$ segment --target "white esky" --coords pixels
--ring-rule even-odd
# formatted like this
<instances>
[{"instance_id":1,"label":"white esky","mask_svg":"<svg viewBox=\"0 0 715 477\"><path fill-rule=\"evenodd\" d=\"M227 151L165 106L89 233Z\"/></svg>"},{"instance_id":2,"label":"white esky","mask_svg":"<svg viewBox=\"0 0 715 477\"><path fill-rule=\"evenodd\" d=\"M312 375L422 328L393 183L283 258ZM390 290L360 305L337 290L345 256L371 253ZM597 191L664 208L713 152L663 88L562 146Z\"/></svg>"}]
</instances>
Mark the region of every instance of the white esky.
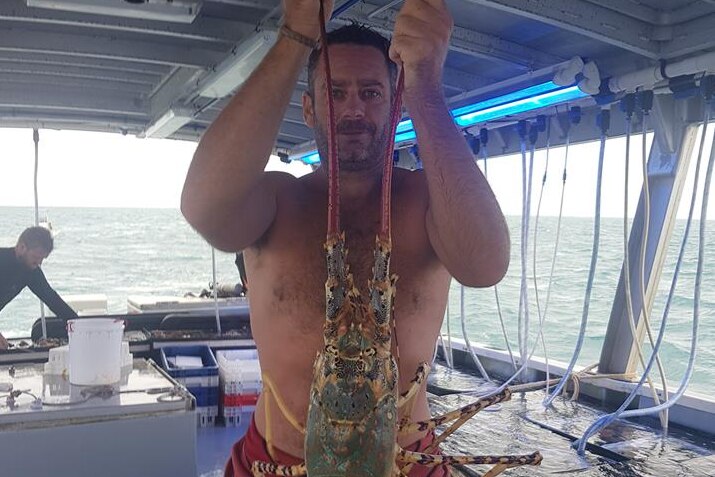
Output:
<instances>
[{"instance_id":1,"label":"white esky","mask_svg":"<svg viewBox=\"0 0 715 477\"><path fill-rule=\"evenodd\" d=\"M73 131L40 130L40 153L38 183L40 208L53 207L109 207L178 208L181 190L196 144L192 142L168 140L144 139L116 134ZM31 129L0 129L0 206L33 206L34 147ZM569 153L568 171L564 203L564 216L592 217L594 213L595 183L599 147L598 142L571 146ZM492 158L488 164L489 180L505 215L521 215L522 200L521 155ZM623 138L608 140L604 165L602 196L602 217L623 217L625 142ZM564 156L564 147L551 149L547 180L541 212L545 216L558 216ZM630 162L629 215L634 213L642 182L641 136L637 134L632 137ZM535 214L545 163L545 151L536 151L531 214ZM284 170L296 175L308 173L310 168L300 163L284 164L272 155L266 170ZM685 188L678 213L679 218L686 218L692 188L693 159L688 183ZM708 135L701 174L702 179L712 142L712 128ZM715 199L710 198L708 218L715 218Z\"/></svg>"}]
</instances>

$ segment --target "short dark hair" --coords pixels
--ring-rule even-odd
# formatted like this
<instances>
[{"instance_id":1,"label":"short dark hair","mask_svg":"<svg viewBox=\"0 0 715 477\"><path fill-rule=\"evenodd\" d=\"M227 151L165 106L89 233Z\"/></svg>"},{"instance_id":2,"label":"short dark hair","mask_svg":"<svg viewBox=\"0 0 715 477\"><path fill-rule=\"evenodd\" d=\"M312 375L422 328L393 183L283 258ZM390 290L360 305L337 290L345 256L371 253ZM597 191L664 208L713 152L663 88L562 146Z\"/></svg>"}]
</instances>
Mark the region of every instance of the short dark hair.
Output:
<instances>
[{"instance_id":1,"label":"short dark hair","mask_svg":"<svg viewBox=\"0 0 715 477\"><path fill-rule=\"evenodd\" d=\"M331 31L326 34L326 41L328 45L339 44L351 44L365 46L371 46L379 50L384 56L390 77L390 83L391 91L394 92L397 74L397 66L389 57L390 40L366 26L358 23L352 23ZM322 48L318 47L311 52L308 62L308 94L314 99L314 73L322 53Z\"/></svg>"},{"instance_id":2,"label":"short dark hair","mask_svg":"<svg viewBox=\"0 0 715 477\"><path fill-rule=\"evenodd\" d=\"M24 244L28 249L41 248L49 253L53 251L54 245L53 238L51 232L46 228L40 226L28 227L23 231L18 240L20 242Z\"/></svg>"}]
</instances>

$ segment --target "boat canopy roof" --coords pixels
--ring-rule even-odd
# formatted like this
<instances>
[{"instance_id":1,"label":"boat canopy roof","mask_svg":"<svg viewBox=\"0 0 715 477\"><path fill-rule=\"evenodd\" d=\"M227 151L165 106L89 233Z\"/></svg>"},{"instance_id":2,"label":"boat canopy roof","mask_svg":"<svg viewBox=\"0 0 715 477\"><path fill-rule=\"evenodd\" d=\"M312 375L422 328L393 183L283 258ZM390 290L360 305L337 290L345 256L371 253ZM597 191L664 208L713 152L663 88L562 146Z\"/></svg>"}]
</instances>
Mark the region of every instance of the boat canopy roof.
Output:
<instances>
[{"instance_id":1,"label":"boat canopy roof","mask_svg":"<svg viewBox=\"0 0 715 477\"><path fill-rule=\"evenodd\" d=\"M280 0L3 0L0 4L0 126L90 130L190 140L198 140L275 39L281 16ZM608 79L628 79L629 74L651 70L656 77L646 88L668 76L666 66L689 60L701 71L713 70L715 50L715 0L446 0L456 22L444 75L444 91L451 105L456 108L547 82L560 75L562 84L584 82L581 89L613 93L641 87L644 80L615 82ZM391 34L401 2L388 0L337 0L333 26L355 21L366 24L385 34ZM276 151L291 154L311 148L312 132L303 124L300 97L307 84L305 72L300 79L277 137ZM570 102L595 109L597 102L589 94ZM599 137L596 128L591 128L592 139ZM505 120L519 118L516 112Z\"/></svg>"}]
</instances>

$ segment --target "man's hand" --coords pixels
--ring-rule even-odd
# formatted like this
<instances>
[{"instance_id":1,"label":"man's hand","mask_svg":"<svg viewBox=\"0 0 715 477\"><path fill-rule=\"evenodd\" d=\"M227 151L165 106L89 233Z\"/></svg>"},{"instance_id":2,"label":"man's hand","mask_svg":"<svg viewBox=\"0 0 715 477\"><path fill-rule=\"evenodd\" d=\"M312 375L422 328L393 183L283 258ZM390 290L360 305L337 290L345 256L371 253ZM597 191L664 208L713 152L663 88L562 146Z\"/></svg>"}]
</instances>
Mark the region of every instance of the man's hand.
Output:
<instances>
[{"instance_id":1,"label":"man's hand","mask_svg":"<svg viewBox=\"0 0 715 477\"><path fill-rule=\"evenodd\" d=\"M405 87L406 93L442 93L442 72L448 49L453 21L444 0L406 0L397 18L390 51L390 58L397 63L402 63L405 73Z\"/></svg>"},{"instance_id":2,"label":"man's hand","mask_svg":"<svg viewBox=\"0 0 715 477\"><path fill-rule=\"evenodd\" d=\"M332 13L333 5L333 0L283 0L284 24L293 31L312 39L318 40L320 35L319 10L321 1L324 4L324 10L326 17L326 24Z\"/></svg>"},{"instance_id":3,"label":"man's hand","mask_svg":"<svg viewBox=\"0 0 715 477\"><path fill-rule=\"evenodd\" d=\"M0 334L0 349L7 349L9 348L9 344L7 340Z\"/></svg>"}]
</instances>

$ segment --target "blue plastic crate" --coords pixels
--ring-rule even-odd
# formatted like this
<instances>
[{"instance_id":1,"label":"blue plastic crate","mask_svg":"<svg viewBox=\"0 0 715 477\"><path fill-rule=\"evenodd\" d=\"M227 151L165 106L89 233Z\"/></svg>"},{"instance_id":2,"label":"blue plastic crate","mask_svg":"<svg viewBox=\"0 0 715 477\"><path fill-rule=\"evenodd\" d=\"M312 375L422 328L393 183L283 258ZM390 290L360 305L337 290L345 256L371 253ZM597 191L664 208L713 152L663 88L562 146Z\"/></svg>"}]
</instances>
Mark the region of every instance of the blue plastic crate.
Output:
<instances>
[{"instance_id":1,"label":"blue plastic crate","mask_svg":"<svg viewBox=\"0 0 715 477\"><path fill-rule=\"evenodd\" d=\"M181 378L203 376L218 375L218 365L211 349L205 345L197 345L193 346L177 346L165 347L160 349L162 367L167 371L169 375L175 378ZM197 367L176 367L166 359L177 356L192 356L201 358L203 366L199 368Z\"/></svg>"},{"instance_id":2,"label":"blue plastic crate","mask_svg":"<svg viewBox=\"0 0 715 477\"><path fill-rule=\"evenodd\" d=\"M219 406L219 391L218 387L187 387L188 391L195 397L197 407L214 406Z\"/></svg>"}]
</instances>

